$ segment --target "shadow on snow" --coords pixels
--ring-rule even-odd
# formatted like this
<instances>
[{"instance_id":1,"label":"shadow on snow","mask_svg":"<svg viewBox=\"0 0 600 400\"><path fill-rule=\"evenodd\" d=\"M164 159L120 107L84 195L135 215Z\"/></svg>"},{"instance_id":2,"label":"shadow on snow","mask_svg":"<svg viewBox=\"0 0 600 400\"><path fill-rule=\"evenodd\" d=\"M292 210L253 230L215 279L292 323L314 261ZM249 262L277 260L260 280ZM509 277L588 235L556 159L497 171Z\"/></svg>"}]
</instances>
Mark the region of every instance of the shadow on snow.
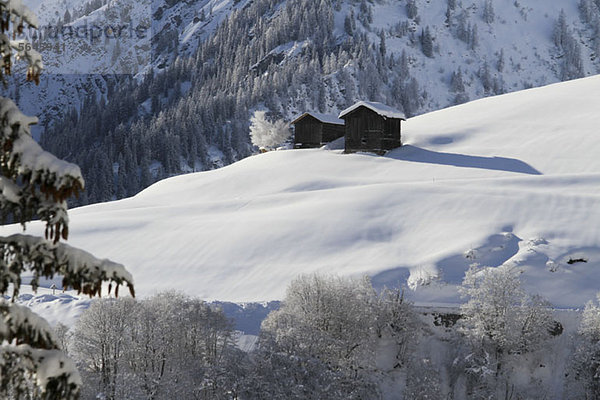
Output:
<instances>
[{"instance_id":1,"label":"shadow on snow","mask_svg":"<svg viewBox=\"0 0 600 400\"><path fill-rule=\"evenodd\" d=\"M446 153L429 150L410 145L405 145L397 149L390 151L387 155L387 157L398 160L423 163L446 165L467 168L473 168L511 172L534 175L542 175L541 172L524 162L516 159L501 157L488 157L476 156L452 153Z\"/></svg>"}]
</instances>

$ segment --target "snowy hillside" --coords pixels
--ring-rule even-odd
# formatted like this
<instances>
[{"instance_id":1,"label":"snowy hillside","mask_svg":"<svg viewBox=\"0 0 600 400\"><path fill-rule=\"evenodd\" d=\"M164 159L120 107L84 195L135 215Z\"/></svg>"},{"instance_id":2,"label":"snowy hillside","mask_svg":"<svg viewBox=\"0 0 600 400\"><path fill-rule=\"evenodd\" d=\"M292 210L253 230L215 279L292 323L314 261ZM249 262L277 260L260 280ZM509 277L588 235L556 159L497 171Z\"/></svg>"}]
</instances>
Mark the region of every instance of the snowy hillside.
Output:
<instances>
[{"instance_id":1,"label":"snowy hillside","mask_svg":"<svg viewBox=\"0 0 600 400\"><path fill-rule=\"evenodd\" d=\"M280 151L254 156L219 170L176 177L159 182L133 198L71 210L71 244L125 264L135 277L136 290L142 297L167 288L178 288L189 294L226 301L261 301L281 298L289 281L299 274L316 271L346 275L370 274L376 286L405 284L416 289L409 297L420 303L459 303L455 288L470 263L495 266L505 263L520 265L524 271L524 283L530 291L543 294L557 307L578 307L593 298L600 285L600 209L599 108L600 76L481 100L409 119L402 127L405 145L382 158L368 154L347 155L325 149Z\"/></svg>"}]
</instances>

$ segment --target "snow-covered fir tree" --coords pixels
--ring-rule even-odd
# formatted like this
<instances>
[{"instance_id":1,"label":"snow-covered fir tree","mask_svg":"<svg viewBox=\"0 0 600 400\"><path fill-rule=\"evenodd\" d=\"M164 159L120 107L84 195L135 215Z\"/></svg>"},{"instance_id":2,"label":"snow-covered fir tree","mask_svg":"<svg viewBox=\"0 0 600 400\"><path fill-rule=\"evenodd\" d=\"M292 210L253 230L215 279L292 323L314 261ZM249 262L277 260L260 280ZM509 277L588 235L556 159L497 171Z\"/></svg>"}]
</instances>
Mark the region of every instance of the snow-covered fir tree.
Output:
<instances>
[{"instance_id":1,"label":"snow-covered fir tree","mask_svg":"<svg viewBox=\"0 0 600 400\"><path fill-rule=\"evenodd\" d=\"M13 303L19 294L22 274L32 275L30 285L36 291L40 279L62 275L64 287L92 296L100 293L103 281L111 281L117 285L127 285L133 295L133 279L123 266L106 260L98 260L88 253L61 243L69 234L66 199L82 191L85 185L78 166L59 159L42 149L31 136L30 126L37 123L37 118L25 116L10 99L0 97L0 212L4 221L12 220L25 225L35 217L46 225L45 237L17 234L0 238L0 295L13 295L10 301L3 298L0 302L0 397L15 398L76 399L81 391L81 380L74 363L62 353L60 343L47 323L28 309ZM37 28L37 20L34 14L18 0L0 3L0 16L3 20L0 36L0 53L4 54L1 63L3 80L11 73L13 51L27 63L27 80L39 83L42 61L40 56L25 39L10 40L23 32L25 25Z\"/></svg>"}]
</instances>

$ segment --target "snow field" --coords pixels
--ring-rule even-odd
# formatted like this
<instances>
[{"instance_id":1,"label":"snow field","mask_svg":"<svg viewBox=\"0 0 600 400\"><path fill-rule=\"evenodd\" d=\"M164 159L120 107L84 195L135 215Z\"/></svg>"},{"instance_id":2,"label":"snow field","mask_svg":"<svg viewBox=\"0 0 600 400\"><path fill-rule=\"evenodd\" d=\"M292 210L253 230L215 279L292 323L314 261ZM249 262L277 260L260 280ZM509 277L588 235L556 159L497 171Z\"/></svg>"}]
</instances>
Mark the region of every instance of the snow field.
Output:
<instances>
[{"instance_id":1,"label":"snow field","mask_svg":"<svg viewBox=\"0 0 600 400\"><path fill-rule=\"evenodd\" d=\"M282 299L287 284L298 274L316 271L344 275L371 275L376 286L408 285L417 289L409 295L416 303L461 303L456 288L470 263L498 266L509 262L523 267L525 288L545 296L557 307L580 307L594 297L600 282L600 230L600 198L597 188L600 181L600 146L598 142L600 77L593 77L478 101L413 118L402 125L405 146L382 157L319 149L272 152L255 156L216 171L179 176L159 182L133 198L71 210L70 244L122 263L133 273L137 292L143 297L171 287L205 299L240 302ZM587 262L567 263L574 258L587 258ZM39 232L39 225L28 229Z\"/></svg>"}]
</instances>

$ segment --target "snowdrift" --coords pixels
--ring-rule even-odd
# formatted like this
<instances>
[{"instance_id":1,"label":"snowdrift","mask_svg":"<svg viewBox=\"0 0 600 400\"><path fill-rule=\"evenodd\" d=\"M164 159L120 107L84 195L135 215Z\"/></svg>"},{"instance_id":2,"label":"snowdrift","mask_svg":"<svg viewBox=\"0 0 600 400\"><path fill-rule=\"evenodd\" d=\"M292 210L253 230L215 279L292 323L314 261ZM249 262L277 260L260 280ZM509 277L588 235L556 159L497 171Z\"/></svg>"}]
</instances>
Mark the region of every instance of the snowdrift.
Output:
<instances>
[{"instance_id":1,"label":"snowdrift","mask_svg":"<svg viewBox=\"0 0 600 400\"><path fill-rule=\"evenodd\" d=\"M300 273L323 272L344 275L370 274L376 286L408 285L410 297L419 304L460 303L456 288L470 263L494 266L510 263L522 266L524 284L531 292L543 294L557 307L580 307L593 297L600 286L600 88L600 76L578 80L477 101L410 119L402 125L404 146L383 157L366 154L348 154L324 149L279 151L258 155L215 171L184 175L161 181L132 198L71 210L70 244L122 263L133 273L137 292L142 296L175 287L191 295L226 301L263 301L283 298L287 283ZM40 232L42 227L33 225L27 231ZM18 228L5 226L3 235Z\"/></svg>"}]
</instances>

